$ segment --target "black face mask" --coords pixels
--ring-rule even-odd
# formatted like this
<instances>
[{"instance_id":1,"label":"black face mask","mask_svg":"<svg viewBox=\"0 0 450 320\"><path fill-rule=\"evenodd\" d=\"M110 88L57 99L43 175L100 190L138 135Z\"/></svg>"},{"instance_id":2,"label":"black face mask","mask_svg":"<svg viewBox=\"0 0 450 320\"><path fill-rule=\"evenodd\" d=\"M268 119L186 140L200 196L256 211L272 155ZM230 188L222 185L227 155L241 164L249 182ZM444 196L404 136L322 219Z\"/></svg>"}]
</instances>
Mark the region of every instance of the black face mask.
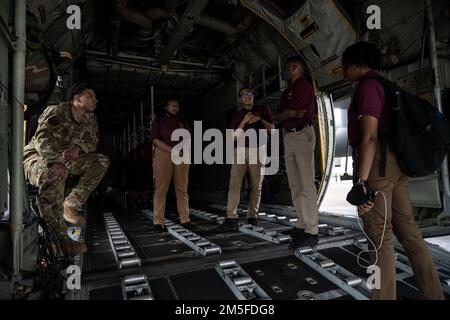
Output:
<instances>
[{"instance_id":1,"label":"black face mask","mask_svg":"<svg viewBox=\"0 0 450 320\"><path fill-rule=\"evenodd\" d=\"M285 69L283 71L282 69L281 76L282 80L286 81L290 81L292 78L292 76L289 70Z\"/></svg>"}]
</instances>

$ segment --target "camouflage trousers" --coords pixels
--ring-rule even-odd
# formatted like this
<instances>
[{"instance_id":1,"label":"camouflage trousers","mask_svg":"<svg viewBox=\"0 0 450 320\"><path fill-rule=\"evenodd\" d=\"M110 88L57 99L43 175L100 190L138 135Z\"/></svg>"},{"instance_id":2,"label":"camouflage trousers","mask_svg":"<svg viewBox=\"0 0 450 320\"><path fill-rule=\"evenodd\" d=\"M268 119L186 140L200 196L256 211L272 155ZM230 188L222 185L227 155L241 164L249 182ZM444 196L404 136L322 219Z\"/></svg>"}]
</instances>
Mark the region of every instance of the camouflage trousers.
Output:
<instances>
[{"instance_id":1,"label":"camouflage trousers","mask_svg":"<svg viewBox=\"0 0 450 320\"><path fill-rule=\"evenodd\" d=\"M66 179L60 178L48 178L48 171L49 169L38 155L25 160L24 165L25 173L31 184L39 188L38 197L38 201L42 216L45 221L51 225L60 227L61 225L65 224L62 217L63 213L63 206L66 205L80 210L83 205L100 182L105 174L109 166L109 158L103 155L95 153L81 154L76 160L65 163L70 175L80 176L78 184L74 187L69 195L64 200L65 182Z\"/></svg>"}]
</instances>

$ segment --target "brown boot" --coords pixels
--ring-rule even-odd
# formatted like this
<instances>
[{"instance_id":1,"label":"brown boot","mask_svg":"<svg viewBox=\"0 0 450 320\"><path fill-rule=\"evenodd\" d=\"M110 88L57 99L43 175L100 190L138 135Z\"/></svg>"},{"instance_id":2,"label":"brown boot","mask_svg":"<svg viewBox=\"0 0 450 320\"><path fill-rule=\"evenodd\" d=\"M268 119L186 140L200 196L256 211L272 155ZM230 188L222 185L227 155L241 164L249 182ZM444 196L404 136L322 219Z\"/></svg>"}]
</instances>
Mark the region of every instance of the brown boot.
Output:
<instances>
[{"instance_id":1,"label":"brown boot","mask_svg":"<svg viewBox=\"0 0 450 320\"><path fill-rule=\"evenodd\" d=\"M86 244L74 241L68 237L67 232L67 227L64 222L59 222L55 221L51 223L52 228L53 226L54 231L58 233L62 239L62 243L67 251L68 256L73 257L77 255L81 254L87 251L87 247ZM57 247L55 243L52 244L52 245L54 253L57 254Z\"/></svg>"},{"instance_id":2,"label":"brown boot","mask_svg":"<svg viewBox=\"0 0 450 320\"><path fill-rule=\"evenodd\" d=\"M68 256L73 257L84 253L87 252L87 248L86 244L74 241L67 237L68 238L63 238L63 243ZM53 249L55 256L58 252L58 250L56 244L52 244Z\"/></svg>"},{"instance_id":3,"label":"brown boot","mask_svg":"<svg viewBox=\"0 0 450 320\"><path fill-rule=\"evenodd\" d=\"M64 220L71 224L81 226L85 225L86 221L82 213L78 211L74 208L64 204L64 211L63 216Z\"/></svg>"},{"instance_id":4,"label":"brown boot","mask_svg":"<svg viewBox=\"0 0 450 320\"><path fill-rule=\"evenodd\" d=\"M87 247L85 243L77 242L72 240L68 237L67 237L63 240L65 245L68 252L67 252L70 257L73 257L84 253L88 251Z\"/></svg>"}]
</instances>

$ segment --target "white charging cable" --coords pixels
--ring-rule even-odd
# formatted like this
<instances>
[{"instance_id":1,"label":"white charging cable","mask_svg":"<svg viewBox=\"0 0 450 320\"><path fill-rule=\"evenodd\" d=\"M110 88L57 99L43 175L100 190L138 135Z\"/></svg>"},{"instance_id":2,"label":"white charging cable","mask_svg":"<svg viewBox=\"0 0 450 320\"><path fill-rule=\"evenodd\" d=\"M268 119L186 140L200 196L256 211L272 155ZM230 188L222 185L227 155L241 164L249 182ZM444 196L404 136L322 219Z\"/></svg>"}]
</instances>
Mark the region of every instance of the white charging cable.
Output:
<instances>
[{"instance_id":1,"label":"white charging cable","mask_svg":"<svg viewBox=\"0 0 450 320\"><path fill-rule=\"evenodd\" d=\"M379 193L383 196L384 202L384 208L385 212L384 219L384 223L383 230L379 246L377 247L375 244L371 239L365 232L360 220L359 213L357 214L357 218L358 224L361 230L364 235L368 240L375 250L371 250L368 246L368 250L362 250L357 256L357 262L360 267L364 268L368 268L370 265L369 266L365 266L360 263L361 255L366 252L368 253L371 252L375 252L375 261L372 265L376 265L379 259L378 252L381 248L383 243L387 224L387 201L386 196L383 192L379 191L378 190L375 194L377 197Z\"/></svg>"}]
</instances>

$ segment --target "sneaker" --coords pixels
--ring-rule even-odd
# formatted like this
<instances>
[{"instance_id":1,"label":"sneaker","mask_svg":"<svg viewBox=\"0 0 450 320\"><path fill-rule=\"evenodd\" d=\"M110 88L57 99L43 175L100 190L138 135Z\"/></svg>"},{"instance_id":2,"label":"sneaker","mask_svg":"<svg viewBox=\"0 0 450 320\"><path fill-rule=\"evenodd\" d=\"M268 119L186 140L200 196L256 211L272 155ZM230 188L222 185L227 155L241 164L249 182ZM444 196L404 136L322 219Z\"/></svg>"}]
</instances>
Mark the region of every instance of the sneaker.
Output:
<instances>
[{"instance_id":1,"label":"sneaker","mask_svg":"<svg viewBox=\"0 0 450 320\"><path fill-rule=\"evenodd\" d=\"M237 231L238 229L238 219L234 219L226 218L223 224L219 226L218 231L221 232Z\"/></svg>"},{"instance_id":2,"label":"sneaker","mask_svg":"<svg viewBox=\"0 0 450 320\"><path fill-rule=\"evenodd\" d=\"M165 232L166 230L165 226L160 224L158 224L154 225L154 227L155 231L160 232Z\"/></svg>"},{"instance_id":3,"label":"sneaker","mask_svg":"<svg viewBox=\"0 0 450 320\"><path fill-rule=\"evenodd\" d=\"M319 238L317 234L316 235L312 235L307 233L304 233L304 234L302 237L293 239L293 246L296 247L313 247L317 245L318 243Z\"/></svg>"},{"instance_id":4,"label":"sneaker","mask_svg":"<svg viewBox=\"0 0 450 320\"><path fill-rule=\"evenodd\" d=\"M257 226L258 224L258 222L256 218L252 217L251 217L247 219L247 223L253 225L253 226Z\"/></svg>"},{"instance_id":5,"label":"sneaker","mask_svg":"<svg viewBox=\"0 0 450 320\"><path fill-rule=\"evenodd\" d=\"M82 213L78 211L74 208L66 205L64 203L64 210L63 217L65 221L71 224L75 225L82 226L86 224L86 221Z\"/></svg>"}]
</instances>

